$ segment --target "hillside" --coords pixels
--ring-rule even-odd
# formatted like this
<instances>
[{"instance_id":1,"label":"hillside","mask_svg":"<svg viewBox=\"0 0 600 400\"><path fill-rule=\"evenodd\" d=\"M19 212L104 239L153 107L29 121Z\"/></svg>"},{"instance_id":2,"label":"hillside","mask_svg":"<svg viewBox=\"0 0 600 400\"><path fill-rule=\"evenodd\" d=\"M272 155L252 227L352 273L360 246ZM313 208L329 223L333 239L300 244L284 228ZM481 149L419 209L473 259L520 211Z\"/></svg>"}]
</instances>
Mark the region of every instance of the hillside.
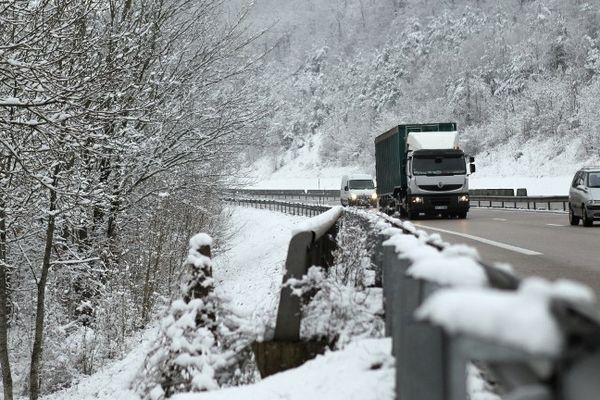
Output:
<instances>
[{"instance_id":1,"label":"hillside","mask_svg":"<svg viewBox=\"0 0 600 400\"><path fill-rule=\"evenodd\" d=\"M263 39L262 46L274 48L266 56L263 79L258 81L272 110L263 125L263 148L272 170L280 170L270 179L274 182L292 177L292 169L300 168L314 178L317 174L330 175L331 168L372 171L374 166L372 141L377 134L396 124L451 120L459 124L464 148L478 159L479 172L473 179L474 186L493 184L534 187L541 176L551 178L557 195L579 165L598 163L600 140L599 133L600 121L596 112L600 90L600 7L599 3L568 0L451 1L411 0L384 3L365 0L337 0L323 4L311 0L298 5L290 1L281 1L276 8L267 0L259 0L252 16L258 25L275 22Z\"/></svg>"}]
</instances>

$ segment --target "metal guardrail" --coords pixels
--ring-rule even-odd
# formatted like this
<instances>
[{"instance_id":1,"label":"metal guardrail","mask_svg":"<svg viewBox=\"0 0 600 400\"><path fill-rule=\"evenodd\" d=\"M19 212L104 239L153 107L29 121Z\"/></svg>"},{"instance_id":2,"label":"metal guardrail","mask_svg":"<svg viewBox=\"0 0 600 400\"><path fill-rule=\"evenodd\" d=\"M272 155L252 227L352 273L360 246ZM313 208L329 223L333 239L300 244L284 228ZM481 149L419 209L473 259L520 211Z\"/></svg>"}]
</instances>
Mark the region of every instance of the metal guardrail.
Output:
<instances>
[{"instance_id":1,"label":"metal guardrail","mask_svg":"<svg viewBox=\"0 0 600 400\"><path fill-rule=\"evenodd\" d=\"M306 204L294 202L287 202L274 200L252 199L228 197L223 199L225 201L231 204L243 207L250 207L260 209L266 209L272 211L277 211L291 215L304 216L308 216L310 217L318 215L330 209L332 207L312 204Z\"/></svg>"},{"instance_id":2,"label":"metal guardrail","mask_svg":"<svg viewBox=\"0 0 600 400\"><path fill-rule=\"evenodd\" d=\"M475 207L508 208L533 210L568 211L568 196L513 196L513 189L478 189L470 191L470 206ZM240 189L236 190L228 190L224 193L229 197L234 198L241 197L247 199L263 199L296 200L306 202L311 200L319 204L323 204L327 202L335 203L339 202L339 190L267 190Z\"/></svg>"},{"instance_id":3,"label":"metal guardrail","mask_svg":"<svg viewBox=\"0 0 600 400\"><path fill-rule=\"evenodd\" d=\"M396 358L396 399L409 400L463 400L467 399L466 374L467 362L476 362L490 374L509 400L596 400L600 391L600 381L596 376L600 370L600 315L596 307L559 298L552 299L548 308L564 338L563 350L556 356L542 356L511 346L463 333L459 334L451 333L431 322L416 319L415 312L431 295L442 288L439 284L406 275L412 261L400 256L390 244L384 244L385 239L393 234L384 230L373 231L373 218L385 219L390 225L402 231L401 235L412 235L419 237L421 233L409 225L382 214L378 216L345 211L345 217L365 218L364 229L372 229L367 234L377 241L371 261L380 271L380 282L383 287L386 335L392 338L392 350ZM283 300L283 293L290 288L284 285L274 341L255 345L255 352L262 373L270 374L299 365L322 351L327 343L298 341L301 299ZM327 260L335 246L335 224L328 223L328 232L317 235L313 229L301 231L291 240L286 263L287 274L283 282L289 277L301 278L310 265L327 265ZM230 199L234 204L249 205L302 215L313 215L316 209L324 210L328 207L254 199L238 200ZM485 274L489 288L508 292L517 290L522 282L512 274L478 261ZM424 244L443 251L445 244L433 236ZM328 244L317 244L319 239L330 240Z\"/></svg>"},{"instance_id":4,"label":"metal guardrail","mask_svg":"<svg viewBox=\"0 0 600 400\"><path fill-rule=\"evenodd\" d=\"M273 338L253 345L256 361L262 378L300 365L319 354L324 352L327 346L327 342L323 340L301 340L300 336L302 304L310 299L310 295L301 297L293 294L292 288L285 283L292 279L301 280L311 266L316 265L326 268L333 264L333 253L336 248L337 223L343 213L342 206L329 209L299 226L290 241L285 266L285 270ZM311 214L316 210L316 206L295 204L296 210L301 209ZM286 206L272 201L270 205L279 210L286 209L277 206Z\"/></svg>"},{"instance_id":5,"label":"metal guardrail","mask_svg":"<svg viewBox=\"0 0 600 400\"><path fill-rule=\"evenodd\" d=\"M561 211L568 211L568 196L470 196L470 205L477 207L508 208L538 210Z\"/></svg>"},{"instance_id":6,"label":"metal guardrail","mask_svg":"<svg viewBox=\"0 0 600 400\"><path fill-rule=\"evenodd\" d=\"M412 278L406 274L412 263L408 258L399 257L392 245L383 245L382 261L386 324L386 333L392 337L393 351L396 356L396 398L404 400L463 400L467 398L466 373L467 361L481 362L504 390L507 399L532 400L590 400L598 398L600 391L600 380L594 377L600 370L600 316L595 308L558 298L552 300L550 310L565 339L565 348L558 357L544 357L492 341L464 334L453 334L434 324L415 319L415 311L441 286L430 281ZM480 263L486 274L490 288L508 291L516 291L521 283L516 277L502 270ZM418 235L386 216L382 216L402 230L404 234ZM434 243L427 243L440 250L441 246ZM546 364L546 369L541 373L539 366Z\"/></svg>"},{"instance_id":7,"label":"metal guardrail","mask_svg":"<svg viewBox=\"0 0 600 400\"><path fill-rule=\"evenodd\" d=\"M340 194L340 190L273 190L251 189L230 189L225 191L225 195L231 197L255 198L268 199L291 200L311 201L312 200L320 203L329 202L339 202Z\"/></svg>"}]
</instances>

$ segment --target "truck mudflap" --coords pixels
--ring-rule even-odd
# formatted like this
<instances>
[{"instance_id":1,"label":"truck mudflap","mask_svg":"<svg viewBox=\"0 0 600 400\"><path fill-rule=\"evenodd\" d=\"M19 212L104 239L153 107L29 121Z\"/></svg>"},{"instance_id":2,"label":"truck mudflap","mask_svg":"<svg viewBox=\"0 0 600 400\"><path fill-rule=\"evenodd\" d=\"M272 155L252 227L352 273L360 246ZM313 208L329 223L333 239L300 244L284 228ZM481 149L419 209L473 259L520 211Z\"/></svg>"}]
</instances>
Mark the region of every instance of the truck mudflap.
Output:
<instances>
[{"instance_id":1,"label":"truck mudflap","mask_svg":"<svg viewBox=\"0 0 600 400\"><path fill-rule=\"evenodd\" d=\"M466 216L466 215L469 210L469 197L468 193L455 193L453 194L441 194L437 195L423 194L417 194L409 196L407 200L407 210L409 215L416 216L420 214L431 215L456 215L460 217Z\"/></svg>"}]
</instances>

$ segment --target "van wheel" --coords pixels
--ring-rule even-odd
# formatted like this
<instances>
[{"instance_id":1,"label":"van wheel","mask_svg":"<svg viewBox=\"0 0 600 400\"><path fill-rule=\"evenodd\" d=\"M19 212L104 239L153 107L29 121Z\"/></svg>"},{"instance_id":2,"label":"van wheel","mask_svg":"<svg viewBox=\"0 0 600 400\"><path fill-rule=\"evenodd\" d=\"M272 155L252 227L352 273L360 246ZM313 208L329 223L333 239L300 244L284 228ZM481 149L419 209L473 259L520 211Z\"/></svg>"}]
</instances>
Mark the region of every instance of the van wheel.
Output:
<instances>
[{"instance_id":1,"label":"van wheel","mask_svg":"<svg viewBox=\"0 0 600 400\"><path fill-rule=\"evenodd\" d=\"M577 216L575 216L572 208L570 204L569 207L569 219L570 225L571 225L575 226L579 224L580 218Z\"/></svg>"},{"instance_id":2,"label":"van wheel","mask_svg":"<svg viewBox=\"0 0 600 400\"><path fill-rule=\"evenodd\" d=\"M592 226L593 222L593 220L589 218L585 206L582 206L582 217L583 225L587 227Z\"/></svg>"}]
</instances>

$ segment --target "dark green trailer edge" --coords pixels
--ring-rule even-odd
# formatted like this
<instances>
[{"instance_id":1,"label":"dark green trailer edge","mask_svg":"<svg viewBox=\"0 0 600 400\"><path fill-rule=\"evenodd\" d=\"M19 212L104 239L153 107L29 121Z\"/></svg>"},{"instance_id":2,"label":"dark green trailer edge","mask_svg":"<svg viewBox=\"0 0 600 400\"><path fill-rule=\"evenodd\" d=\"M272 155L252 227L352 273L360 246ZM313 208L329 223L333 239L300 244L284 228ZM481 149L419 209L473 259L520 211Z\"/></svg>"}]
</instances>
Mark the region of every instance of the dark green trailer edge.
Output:
<instances>
[{"instance_id":1,"label":"dark green trailer edge","mask_svg":"<svg viewBox=\"0 0 600 400\"><path fill-rule=\"evenodd\" d=\"M407 183L407 179L405 170L406 162L406 139L409 132L437 132L456 131L456 122L444 123L410 124L396 126L375 138L376 174L378 196L393 195L394 189L398 187L406 187Z\"/></svg>"}]
</instances>

